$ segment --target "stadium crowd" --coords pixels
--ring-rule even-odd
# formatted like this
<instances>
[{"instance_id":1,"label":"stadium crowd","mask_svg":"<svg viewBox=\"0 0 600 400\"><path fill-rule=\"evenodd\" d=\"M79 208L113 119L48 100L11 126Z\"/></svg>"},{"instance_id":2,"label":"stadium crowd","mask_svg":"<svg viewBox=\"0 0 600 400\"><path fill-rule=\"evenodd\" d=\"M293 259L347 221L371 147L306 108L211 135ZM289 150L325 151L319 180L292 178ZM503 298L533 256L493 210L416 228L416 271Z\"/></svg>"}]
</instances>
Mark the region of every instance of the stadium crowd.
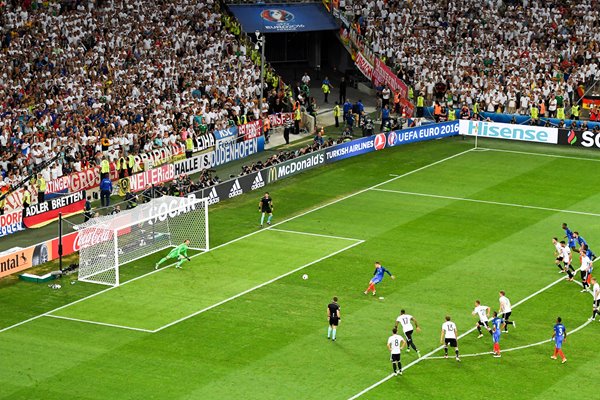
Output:
<instances>
[{"instance_id":1,"label":"stadium crowd","mask_svg":"<svg viewBox=\"0 0 600 400\"><path fill-rule=\"evenodd\" d=\"M230 124L259 118L258 96L261 91L258 54L251 43L241 37L239 25L222 12L214 0L200 2L135 0L126 2L110 0L66 1L11 0L0 3L0 155L0 186L11 187L40 169L44 162L57 156L58 163L42 171L45 181L100 164L103 156L114 161L127 154L137 154L179 142L185 144L188 137L197 137ZM278 96L279 78L266 66L266 85L269 89L269 101L264 102L263 110L267 112Z\"/></svg>"},{"instance_id":2,"label":"stadium crowd","mask_svg":"<svg viewBox=\"0 0 600 400\"><path fill-rule=\"evenodd\" d=\"M545 116L556 116L556 109L564 103L567 109L578 101L583 92L600 79L600 3L596 0L488 0L484 1L466 0L459 2L447 0L434 1L418 0L346 0L345 7L351 6L354 17L353 27L372 51L396 71L399 77L424 96L425 106L438 100L456 108L466 104L470 109L475 102L481 111L529 114L531 105L545 104Z\"/></svg>"}]
</instances>

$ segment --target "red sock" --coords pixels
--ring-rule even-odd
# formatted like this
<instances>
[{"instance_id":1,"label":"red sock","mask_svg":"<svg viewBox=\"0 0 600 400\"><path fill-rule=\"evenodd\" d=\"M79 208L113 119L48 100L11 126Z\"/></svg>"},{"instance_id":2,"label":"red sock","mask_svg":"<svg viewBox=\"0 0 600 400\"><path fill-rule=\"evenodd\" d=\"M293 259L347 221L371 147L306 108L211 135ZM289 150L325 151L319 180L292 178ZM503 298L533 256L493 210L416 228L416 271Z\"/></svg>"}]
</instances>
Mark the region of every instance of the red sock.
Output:
<instances>
[{"instance_id":1,"label":"red sock","mask_svg":"<svg viewBox=\"0 0 600 400\"><path fill-rule=\"evenodd\" d=\"M555 348L554 351L553 357L556 357L558 353L559 349Z\"/></svg>"},{"instance_id":2,"label":"red sock","mask_svg":"<svg viewBox=\"0 0 600 400\"><path fill-rule=\"evenodd\" d=\"M500 353L500 348L498 343L494 343L493 349L495 351L493 352Z\"/></svg>"},{"instance_id":3,"label":"red sock","mask_svg":"<svg viewBox=\"0 0 600 400\"><path fill-rule=\"evenodd\" d=\"M557 350L559 355L560 355L562 359L565 359L566 358L564 354L561 349L559 349Z\"/></svg>"},{"instance_id":4,"label":"red sock","mask_svg":"<svg viewBox=\"0 0 600 400\"><path fill-rule=\"evenodd\" d=\"M368 293L372 290L374 290L374 284L370 282L368 287L366 291Z\"/></svg>"}]
</instances>

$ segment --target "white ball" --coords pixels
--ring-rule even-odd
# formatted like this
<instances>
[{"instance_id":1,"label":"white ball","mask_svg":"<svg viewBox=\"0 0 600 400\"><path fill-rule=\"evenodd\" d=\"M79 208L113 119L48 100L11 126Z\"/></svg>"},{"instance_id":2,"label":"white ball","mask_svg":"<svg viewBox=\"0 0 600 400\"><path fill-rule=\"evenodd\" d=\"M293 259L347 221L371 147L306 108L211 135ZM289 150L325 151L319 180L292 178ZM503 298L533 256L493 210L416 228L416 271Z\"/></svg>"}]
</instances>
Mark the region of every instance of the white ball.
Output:
<instances>
[{"instance_id":1,"label":"white ball","mask_svg":"<svg viewBox=\"0 0 600 400\"><path fill-rule=\"evenodd\" d=\"M308 274L303 274L302 277L303 280L307 280L308 278Z\"/></svg>"}]
</instances>

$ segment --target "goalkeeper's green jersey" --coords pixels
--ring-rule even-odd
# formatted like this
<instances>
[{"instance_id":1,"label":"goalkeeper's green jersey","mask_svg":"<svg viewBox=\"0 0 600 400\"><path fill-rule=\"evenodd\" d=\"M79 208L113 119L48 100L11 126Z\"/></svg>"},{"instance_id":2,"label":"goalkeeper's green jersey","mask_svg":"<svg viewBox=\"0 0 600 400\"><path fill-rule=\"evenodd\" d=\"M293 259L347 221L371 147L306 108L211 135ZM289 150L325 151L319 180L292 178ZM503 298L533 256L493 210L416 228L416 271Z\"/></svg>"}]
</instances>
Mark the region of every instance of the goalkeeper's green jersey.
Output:
<instances>
[{"instance_id":1,"label":"goalkeeper's green jersey","mask_svg":"<svg viewBox=\"0 0 600 400\"><path fill-rule=\"evenodd\" d=\"M181 255L183 255L186 257L188 257L187 252L188 248L188 245L184 243L182 243L169 252L169 256L172 257L177 257Z\"/></svg>"}]
</instances>

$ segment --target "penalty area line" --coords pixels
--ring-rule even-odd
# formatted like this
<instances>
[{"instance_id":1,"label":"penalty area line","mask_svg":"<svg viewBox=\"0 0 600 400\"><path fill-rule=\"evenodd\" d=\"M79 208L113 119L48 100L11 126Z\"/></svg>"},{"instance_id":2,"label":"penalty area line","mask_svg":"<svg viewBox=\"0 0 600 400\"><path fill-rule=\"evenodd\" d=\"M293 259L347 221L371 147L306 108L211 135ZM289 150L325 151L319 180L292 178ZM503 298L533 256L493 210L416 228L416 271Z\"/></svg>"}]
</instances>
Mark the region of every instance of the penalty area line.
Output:
<instances>
[{"instance_id":1,"label":"penalty area line","mask_svg":"<svg viewBox=\"0 0 600 400\"><path fill-rule=\"evenodd\" d=\"M156 333L191 318L220 306L247 294L270 284L290 275L302 270L310 266L348 250L360 244L364 243L364 239L327 255L303 265L297 268L258 285L243 291L235 295L200 310L162 326L149 332Z\"/></svg>"},{"instance_id":2,"label":"penalty area line","mask_svg":"<svg viewBox=\"0 0 600 400\"><path fill-rule=\"evenodd\" d=\"M335 239L345 240L359 242L364 242L364 240L360 239L344 237L331 235L321 234L308 232L289 230L282 229L276 228L272 228L274 229L270 229L271 231L288 233L293 234L305 235L312 236L328 238Z\"/></svg>"},{"instance_id":3,"label":"penalty area line","mask_svg":"<svg viewBox=\"0 0 600 400\"><path fill-rule=\"evenodd\" d=\"M89 320L75 318L56 315L50 314L44 314L45 317L49 317L53 318L66 320L103 326L115 328L137 331L148 333L152 333L152 330L121 325L101 322Z\"/></svg>"},{"instance_id":4,"label":"penalty area line","mask_svg":"<svg viewBox=\"0 0 600 400\"><path fill-rule=\"evenodd\" d=\"M349 398L347 400L354 400L360 397L368 392L372 390L396 376L392 373L377 382L366 388ZM549 284L543 288L537 291L516 303L511 307L514 308L522 304L526 301L550 288L555 285L566 280L563 276L557 280ZM401 371L405 371L409 368L421 362L430 358L434 354L442 350L444 345L441 345L436 348L423 356L411 362L404 367ZM473 327L468 330L462 334L458 336L459 340L466 336L475 331L476 327Z\"/></svg>"}]
</instances>

